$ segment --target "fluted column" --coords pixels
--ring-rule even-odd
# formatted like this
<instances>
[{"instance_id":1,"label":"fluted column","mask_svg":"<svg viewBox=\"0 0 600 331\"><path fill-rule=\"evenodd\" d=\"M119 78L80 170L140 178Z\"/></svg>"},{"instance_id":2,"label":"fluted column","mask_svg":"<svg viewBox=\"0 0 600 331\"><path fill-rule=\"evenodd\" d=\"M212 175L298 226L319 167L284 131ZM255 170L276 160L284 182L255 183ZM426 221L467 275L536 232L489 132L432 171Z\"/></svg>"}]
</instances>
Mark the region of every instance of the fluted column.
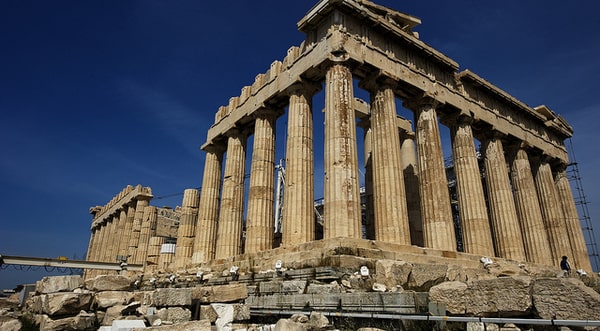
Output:
<instances>
[{"instance_id":1,"label":"fluted column","mask_svg":"<svg viewBox=\"0 0 600 331\"><path fill-rule=\"evenodd\" d=\"M246 232L245 253L253 253L266 250L273 248L274 216L274 189L275 155L275 128L276 114L273 110L267 109L261 109L254 113L256 118L255 122L254 139L250 177L247 215L246 224Z\"/></svg>"},{"instance_id":2,"label":"fluted column","mask_svg":"<svg viewBox=\"0 0 600 331\"><path fill-rule=\"evenodd\" d=\"M494 256L494 250L491 231L479 168L477 156L474 144L474 139L471 126L472 120L470 116L462 115L457 117L451 129L454 169L457 180L457 190L460 219L462 226L464 251L468 253L477 254L487 256Z\"/></svg>"},{"instance_id":3,"label":"fluted column","mask_svg":"<svg viewBox=\"0 0 600 331\"><path fill-rule=\"evenodd\" d=\"M127 257L129 260L129 244L133 227L134 220L135 216L135 206L131 203L127 205L125 213L126 213L126 220L124 225L123 230L119 244L119 255L123 257Z\"/></svg>"},{"instance_id":4,"label":"fluted column","mask_svg":"<svg viewBox=\"0 0 600 331\"><path fill-rule=\"evenodd\" d=\"M219 215L219 208L221 192L222 174L222 164L224 148L221 146L211 145L205 148L206 154L201 194L200 196L199 211L194 244L194 252L192 258L192 263L199 263L208 261L214 258L217 229L217 222Z\"/></svg>"},{"instance_id":5,"label":"fluted column","mask_svg":"<svg viewBox=\"0 0 600 331\"><path fill-rule=\"evenodd\" d=\"M511 171L512 184L514 192L514 199L521 227L522 236L527 257L527 261L541 264L550 265L554 264L550 250L549 241L543 221L530 164L527 153L522 146L518 146L512 156Z\"/></svg>"},{"instance_id":6,"label":"fluted column","mask_svg":"<svg viewBox=\"0 0 600 331\"><path fill-rule=\"evenodd\" d=\"M185 189L181 209L181 217L177 234L177 240L174 259L174 264L176 268L182 268L191 262L191 258L193 253L194 235L195 237L196 224L198 216L199 196L198 190L194 189Z\"/></svg>"},{"instance_id":7,"label":"fluted column","mask_svg":"<svg viewBox=\"0 0 600 331\"><path fill-rule=\"evenodd\" d=\"M377 240L407 245L411 244L410 233L406 203L406 194L402 169L400 143L398 136L398 127L396 123L396 111L394 93L390 86L379 84L371 94L372 161L375 220L375 231Z\"/></svg>"},{"instance_id":8,"label":"fluted column","mask_svg":"<svg viewBox=\"0 0 600 331\"><path fill-rule=\"evenodd\" d=\"M565 220L553 177L551 168L545 157L542 156L536 159L537 170L534 176L540 204L542 216L548 236L553 258L553 265L559 266L562 255L573 256L570 245Z\"/></svg>"},{"instance_id":9,"label":"fluted column","mask_svg":"<svg viewBox=\"0 0 600 331\"><path fill-rule=\"evenodd\" d=\"M436 102L433 98L425 97L408 103L407 106L415 111L416 121L416 140L418 155L420 196L421 200L421 214L423 225L424 246L432 248L452 251L456 251L456 241L447 180L445 170L438 120L436 112Z\"/></svg>"},{"instance_id":10,"label":"fluted column","mask_svg":"<svg viewBox=\"0 0 600 331\"><path fill-rule=\"evenodd\" d=\"M364 180L365 186L365 203L366 207L365 220L365 225L366 239L376 239L374 218L375 220L374 208L373 178L372 161L372 132L370 120L364 119L359 122L359 126L363 129L364 137L364 158L365 176Z\"/></svg>"},{"instance_id":11,"label":"fluted column","mask_svg":"<svg viewBox=\"0 0 600 331\"><path fill-rule=\"evenodd\" d=\"M412 245L416 245L422 247L424 246L423 237L423 226L421 216L421 204L419 188L419 183L417 167L418 162L414 140L415 140L415 134L411 132L400 132L401 148L401 154L405 187L406 193L407 209L409 221L411 241Z\"/></svg>"},{"instance_id":12,"label":"fluted column","mask_svg":"<svg viewBox=\"0 0 600 331\"><path fill-rule=\"evenodd\" d=\"M104 238L106 231L106 223L104 222L100 223L97 227L97 240L94 246L93 250L92 255L89 260L92 261L102 261L102 252L104 251L104 247L105 243L104 242Z\"/></svg>"},{"instance_id":13,"label":"fluted column","mask_svg":"<svg viewBox=\"0 0 600 331\"><path fill-rule=\"evenodd\" d=\"M241 240L243 221L243 211L244 187L246 135L237 129L232 129L229 133L225 166L222 197L217 232L215 259L232 257L241 253Z\"/></svg>"},{"instance_id":14,"label":"fluted column","mask_svg":"<svg viewBox=\"0 0 600 331\"><path fill-rule=\"evenodd\" d=\"M492 131L482 142L482 150L484 161L486 186L487 190L490 220L495 246L496 255L500 257L511 259L518 261L524 261L526 258L517 212L512 192L503 143L499 135Z\"/></svg>"},{"instance_id":15,"label":"fluted column","mask_svg":"<svg viewBox=\"0 0 600 331\"><path fill-rule=\"evenodd\" d=\"M149 199L137 199L136 202L135 212L132 229L131 235L129 240L128 249L128 255L130 258L130 263L134 263L141 264L142 261L136 261L136 253L139 244L145 207L149 205Z\"/></svg>"},{"instance_id":16,"label":"fluted column","mask_svg":"<svg viewBox=\"0 0 600 331\"><path fill-rule=\"evenodd\" d=\"M562 165L558 170L555 177L555 183L558 193L566 223L568 236L570 240L571 247L573 254L572 260L575 268L584 270L588 272L592 271L591 263L589 257L585 240L582 229L576 205L574 199L569 181L565 169L566 165Z\"/></svg>"},{"instance_id":17,"label":"fluted column","mask_svg":"<svg viewBox=\"0 0 600 331\"><path fill-rule=\"evenodd\" d=\"M157 208L153 206L146 206L143 210L143 215L138 246L135 257L135 264L147 264L148 253L150 238L154 237L156 233L157 221L158 216L157 213Z\"/></svg>"},{"instance_id":18,"label":"fluted column","mask_svg":"<svg viewBox=\"0 0 600 331\"><path fill-rule=\"evenodd\" d=\"M312 96L315 91L314 87L303 84L294 86L290 92L288 112L288 118L285 171L285 178L282 229L282 246L291 246L311 241L315 239L314 192L314 166L312 100Z\"/></svg>"},{"instance_id":19,"label":"fluted column","mask_svg":"<svg viewBox=\"0 0 600 331\"><path fill-rule=\"evenodd\" d=\"M356 141L356 124L353 104L354 98L352 76L350 69L341 64L335 64L327 70L326 79L325 108L325 153L324 157L325 169L324 222L324 239L339 237L362 238L361 226L361 210L359 190L358 165L358 159Z\"/></svg>"},{"instance_id":20,"label":"fluted column","mask_svg":"<svg viewBox=\"0 0 600 331\"><path fill-rule=\"evenodd\" d=\"M109 230L106 242L107 246L106 247L106 251L104 255L104 262L115 262L116 258L116 255L118 251L118 243L119 237L118 226L120 218L120 212L116 212L118 214L110 216L111 220L109 224Z\"/></svg>"}]
</instances>

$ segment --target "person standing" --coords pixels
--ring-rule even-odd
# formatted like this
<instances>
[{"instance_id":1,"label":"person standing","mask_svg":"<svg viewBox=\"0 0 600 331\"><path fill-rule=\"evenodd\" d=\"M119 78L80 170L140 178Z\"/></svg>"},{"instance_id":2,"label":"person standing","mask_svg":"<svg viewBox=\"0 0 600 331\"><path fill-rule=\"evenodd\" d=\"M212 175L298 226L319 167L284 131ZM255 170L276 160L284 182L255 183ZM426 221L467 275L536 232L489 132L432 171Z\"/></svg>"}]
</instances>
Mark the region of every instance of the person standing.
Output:
<instances>
[{"instance_id":1,"label":"person standing","mask_svg":"<svg viewBox=\"0 0 600 331\"><path fill-rule=\"evenodd\" d=\"M564 276L569 276L571 268L569 263L568 260L567 256L562 256L562 259L560 263L561 270L563 271Z\"/></svg>"}]
</instances>

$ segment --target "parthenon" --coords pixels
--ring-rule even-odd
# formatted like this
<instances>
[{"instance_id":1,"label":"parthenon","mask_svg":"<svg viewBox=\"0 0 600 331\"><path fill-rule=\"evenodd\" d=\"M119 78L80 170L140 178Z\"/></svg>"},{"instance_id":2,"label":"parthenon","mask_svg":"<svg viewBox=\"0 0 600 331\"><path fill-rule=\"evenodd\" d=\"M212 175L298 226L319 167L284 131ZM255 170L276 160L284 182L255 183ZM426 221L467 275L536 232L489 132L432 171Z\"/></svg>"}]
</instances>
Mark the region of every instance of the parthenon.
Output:
<instances>
[{"instance_id":1,"label":"parthenon","mask_svg":"<svg viewBox=\"0 0 600 331\"><path fill-rule=\"evenodd\" d=\"M292 247L317 241L315 215L315 169L324 168L322 239L346 238L391 243L399 250L414 246L449 252L465 253L557 267L563 254L570 257L577 268L592 270L573 195L565 170L569 161L564 142L574 134L567 121L546 106L530 107L469 70L459 71L459 64L423 42L413 29L422 22L418 18L363 0L321 0L298 23L298 29L307 35L302 45L290 47L284 59L274 61L266 72L257 75L252 85L241 88L241 92L219 108L203 146L205 161L201 190L186 189L181 208L170 212L177 225L172 234L177 240L170 258L159 261L158 251L148 248L168 244L157 232L157 208L149 205L153 193L147 187L128 187L104 207L92 208L93 220L87 260L112 261L124 257L130 263L156 267L180 268L271 250L277 247ZM281 242L274 241L276 126L278 117L287 115L285 146L285 179ZM445 163L440 123L450 131L456 204L452 202ZM324 91L324 127L312 123L316 109L312 96ZM368 103L354 97L357 87L371 95ZM316 165L315 150L324 146L323 164ZM365 204L361 203L360 173L364 173ZM324 130L324 142L314 140L315 130ZM399 117L399 105L414 118ZM364 152L364 165L359 164L359 151ZM246 146L249 136L253 135L253 146ZM246 189L245 173L251 174Z\"/></svg>"}]
</instances>

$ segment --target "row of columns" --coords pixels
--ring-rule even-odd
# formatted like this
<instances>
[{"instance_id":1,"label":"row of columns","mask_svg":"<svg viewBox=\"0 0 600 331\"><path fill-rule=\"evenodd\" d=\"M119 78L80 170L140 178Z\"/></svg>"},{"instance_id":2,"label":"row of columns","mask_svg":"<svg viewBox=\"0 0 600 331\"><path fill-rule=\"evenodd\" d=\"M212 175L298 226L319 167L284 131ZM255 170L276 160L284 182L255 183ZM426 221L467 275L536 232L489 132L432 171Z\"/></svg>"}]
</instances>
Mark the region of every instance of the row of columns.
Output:
<instances>
[{"instance_id":1,"label":"row of columns","mask_svg":"<svg viewBox=\"0 0 600 331\"><path fill-rule=\"evenodd\" d=\"M457 186L458 202L465 252L557 266L561 255L572 255L576 266L591 270L585 244L569 184L563 169L552 168L548 160L538 157L531 163L526 145L511 144L505 151L502 136L492 130L481 139L485 179L483 183L476 149L472 116L466 110L449 118ZM367 215L367 234L378 240L408 245L413 244L455 252L457 245L438 120L439 105L433 97L425 96L406 101L405 106L415 113L415 136L403 132L399 140L393 82L383 77L375 77L361 82L371 93L370 121L365 127L365 147L367 202L373 213ZM352 73L346 65L332 64L325 76L324 238L362 238L361 213ZM227 146L209 145L206 149L206 159L195 239L191 262L196 263L233 256L242 253L242 237L245 161L247 132L235 128L228 133ZM317 89L310 84L300 83L288 90L289 98L286 155L286 172L282 245L291 246L314 240L314 167L312 110L311 99ZM255 113L254 143L250 174L245 252L251 253L272 248L274 183L275 120L279 113L275 110L264 108Z\"/></svg>"},{"instance_id":2,"label":"row of columns","mask_svg":"<svg viewBox=\"0 0 600 331\"><path fill-rule=\"evenodd\" d=\"M106 262L110 262L114 263L122 261L126 261L133 264L142 264L145 260L145 255L141 255L140 247L147 246L148 237L149 233L145 233L151 224L144 220L149 218L148 214L151 212L149 205L150 196L144 195L128 202L119 208L113 213L107 216L92 229L86 260L91 261ZM91 276L101 273L103 271L92 270L88 270L85 275ZM100 213L100 208L97 207L92 210L92 214ZM154 230L156 226L154 221Z\"/></svg>"}]
</instances>

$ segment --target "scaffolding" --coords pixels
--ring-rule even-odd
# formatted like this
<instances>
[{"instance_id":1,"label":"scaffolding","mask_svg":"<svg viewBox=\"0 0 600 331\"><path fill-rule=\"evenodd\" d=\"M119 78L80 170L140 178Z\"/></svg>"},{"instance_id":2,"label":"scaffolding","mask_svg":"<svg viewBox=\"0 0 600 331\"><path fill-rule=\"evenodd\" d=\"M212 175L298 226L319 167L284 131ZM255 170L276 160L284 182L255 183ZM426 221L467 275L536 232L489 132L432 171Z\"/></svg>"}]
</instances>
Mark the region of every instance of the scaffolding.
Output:
<instances>
[{"instance_id":1,"label":"scaffolding","mask_svg":"<svg viewBox=\"0 0 600 331\"><path fill-rule=\"evenodd\" d=\"M572 162L568 164L566 172L573 189L573 194L576 206L577 206L580 223L583 232L587 247L588 255L589 255L593 270L597 272L600 271L600 256L598 253L598 249L593 230L592 222L588 208L588 202L583 187L581 177L579 171L578 164L575 157L572 141L570 138L568 141L569 154Z\"/></svg>"}]
</instances>

